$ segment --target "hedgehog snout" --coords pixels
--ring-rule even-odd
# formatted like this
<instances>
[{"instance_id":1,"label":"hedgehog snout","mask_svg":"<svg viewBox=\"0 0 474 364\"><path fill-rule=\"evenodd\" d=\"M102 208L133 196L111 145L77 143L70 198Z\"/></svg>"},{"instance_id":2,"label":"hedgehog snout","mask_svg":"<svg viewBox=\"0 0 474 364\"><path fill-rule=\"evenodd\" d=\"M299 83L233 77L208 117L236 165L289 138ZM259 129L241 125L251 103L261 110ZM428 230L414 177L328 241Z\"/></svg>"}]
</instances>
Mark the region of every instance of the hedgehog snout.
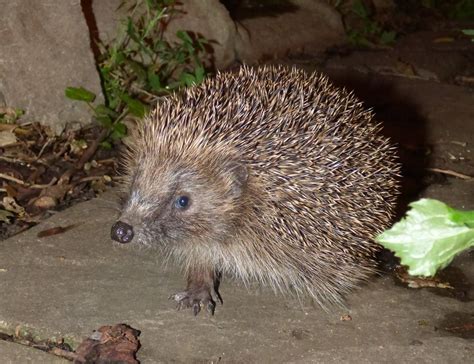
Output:
<instances>
[{"instance_id":1,"label":"hedgehog snout","mask_svg":"<svg viewBox=\"0 0 474 364\"><path fill-rule=\"evenodd\" d=\"M125 244L131 242L134 236L133 226L119 220L112 225L111 230L111 238L116 241L120 243Z\"/></svg>"}]
</instances>

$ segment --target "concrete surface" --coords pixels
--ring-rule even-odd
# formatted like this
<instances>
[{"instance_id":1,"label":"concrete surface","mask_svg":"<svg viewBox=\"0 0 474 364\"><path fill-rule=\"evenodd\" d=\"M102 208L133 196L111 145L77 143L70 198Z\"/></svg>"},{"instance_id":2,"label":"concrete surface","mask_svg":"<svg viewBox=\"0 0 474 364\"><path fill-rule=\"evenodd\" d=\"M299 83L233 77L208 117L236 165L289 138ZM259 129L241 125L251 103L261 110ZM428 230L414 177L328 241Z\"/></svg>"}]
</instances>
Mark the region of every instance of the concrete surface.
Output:
<instances>
[{"instance_id":1,"label":"concrete surface","mask_svg":"<svg viewBox=\"0 0 474 364\"><path fill-rule=\"evenodd\" d=\"M168 362L217 362L220 357L223 362L388 362L424 361L434 363L463 363L474 354L473 341L453 336L437 328L450 313L474 313L474 302L461 302L449 297L441 297L425 290L412 290L394 285L390 277L378 278L348 298L348 309L326 313L310 304L276 296L264 289L248 291L228 281L223 282L221 291L225 304L218 307L213 318L204 313L194 318L190 311L175 311L168 295L183 288L183 279L174 267L164 268L158 256L149 252L118 248L109 240L109 227L115 218L110 202L114 196L109 195L72 207L21 235L3 242L0 260L1 276L0 321L2 331L11 333L17 325L24 325L40 339L65 336L68 342L77 343L103 324L127 323L141 331L139 358L143 363ZM35 236L39 231L56 226L66 226L75 223L82 225L63 234L41 239ZM465 254L454 262L472 282L474 275L473 257ZM352 317L352 321L341 321L340 317L346 313Z\"/></svg>"},{"instance_id":2,"label":"concrete surface","mask_svg":"<svg viewBox=\"0 0 474 364\"><path fill-rule=\"evenodd\" d=\"M63 337L75 346L95 329L106 324L126 323L141 331L138 359L143 363L217 363L411 363L469 363L474 356L473 338L457 336L445 328L455 326L456 318L462 323L474 322L473 294L469 287L474 283L474 254L467 252L456 258L452 266L465 279L467 296L457 299L430 289L409 289L395 283L390 276L377 277L347 298L347 309L335 309L327 313L306 301L301 302L276 295L264 288L244 288L225 279L221 287L224 305L218 305L214 318L202 313L194 318L190 311L176 311L168 296L184 287L184 281L176 266L165 267L157 253L113 245L109 236L110 227L117 213L114 193L107 193L100 198L76 205L24 233L0 243L0 332L12 334L19 325L35 336L43 339ZM433 86L430 92L415 93L415 83L407 86L406 79L390 80L403 90L412 90L408 98L420 110L432 110L422 115L426 125L428 142L437 142L440 137L467 143L467 147L459 151L464 157L453 165L457 171L466 173L472 166L472 146L474 142L474 103L471 91L459 89ZM444 183L430 186L423 194L441 199L457 207L474 210L474 182L449 177ZM0 341L0 355L14 363L28 362L24 357L37 355L36 363L53 362L54 357L44 362L45 353ZM38 232L49 228L79 224L65 233L45 238L37 238ZM433 148L435 163L453 163L445 149ZM448 92L459 92L459 97L445 97ZM341 320L342 315L350 315L351 320ZM427 84L422 81L409 81L420 82L421 91Z\"/></svg>"},{"instance_id":3,"label":"concrete surface","mask_svg":"<svg viewBox=\"0 0 474 364\"><path fill-rule=\"evenodd\" d=\"M19 363L26 364L35 364L39 363L58 364L62 364L71 363L68 360L53 356L47 353L25 346L13 343L12 342L0 341L0 346L1 364L15 364Z\"/></svg>"}]
</instances>

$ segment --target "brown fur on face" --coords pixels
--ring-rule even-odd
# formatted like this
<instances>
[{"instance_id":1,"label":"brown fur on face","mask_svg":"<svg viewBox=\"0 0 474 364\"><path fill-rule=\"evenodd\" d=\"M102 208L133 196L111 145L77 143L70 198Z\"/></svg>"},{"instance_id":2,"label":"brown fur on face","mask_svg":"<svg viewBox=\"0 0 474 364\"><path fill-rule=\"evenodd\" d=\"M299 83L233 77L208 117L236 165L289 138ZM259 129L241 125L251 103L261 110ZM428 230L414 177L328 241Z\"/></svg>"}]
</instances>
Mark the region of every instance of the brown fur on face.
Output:
<instances>
[{"instance_id":1,"label":"brown fur on face","mask_svg":"<svg viewBox=\"0 0 474 364\"><path fill-rule=\"evenodd\" d=\"M230 233L235 230L236 217L238 213L239 201L245 187L247 177L246 173L238 174L244 167L232 161L218 159L200 166L197 161L189 162L177 159L175 163L170 163L170 159L163 161L158 159L138 163L132 178L130 192L123 209L121 220L135 226L138 241L147 245L156 245L166 250L180 249L184 245L204 245L227 243ZM189 200L186 208L182 209L177 206L177 200L184 195Z\"/></svg>"}]
</instances>

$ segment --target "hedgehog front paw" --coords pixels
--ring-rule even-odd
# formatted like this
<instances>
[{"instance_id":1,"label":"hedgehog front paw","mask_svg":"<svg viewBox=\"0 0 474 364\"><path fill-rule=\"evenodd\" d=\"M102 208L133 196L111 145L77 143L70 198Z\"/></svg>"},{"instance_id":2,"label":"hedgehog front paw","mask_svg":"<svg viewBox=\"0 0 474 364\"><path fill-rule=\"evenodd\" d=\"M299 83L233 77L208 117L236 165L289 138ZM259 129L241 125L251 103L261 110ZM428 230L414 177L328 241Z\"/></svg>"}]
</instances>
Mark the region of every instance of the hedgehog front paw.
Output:
<instances>
[{"instance_id":1,"label":"hedgehog front paw","mask_svg":"<svg viewBox=\"0 0 474 364\"><path fill-rule=\"evenodd\" d=\"M219 294L207 286L201 286L199 287L188 288L187 290L176 293L170 296L169 298L174 300L177 304L177 309L180 310L186 308L192 308L193 314L196 316L201 310L204 306L210 314L214 315L215 310L216 306L216 300L219 300L222 304L222 300Z\"/></svg>"}]
</instances>

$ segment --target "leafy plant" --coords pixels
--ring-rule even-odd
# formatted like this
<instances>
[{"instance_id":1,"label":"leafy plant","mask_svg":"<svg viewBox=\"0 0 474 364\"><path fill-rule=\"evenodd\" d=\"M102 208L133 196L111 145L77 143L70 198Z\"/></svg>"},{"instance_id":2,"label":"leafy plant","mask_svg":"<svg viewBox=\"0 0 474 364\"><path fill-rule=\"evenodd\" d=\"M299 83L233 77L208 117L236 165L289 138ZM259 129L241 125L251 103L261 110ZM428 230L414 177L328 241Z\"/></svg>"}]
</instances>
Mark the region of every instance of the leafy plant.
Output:
<instances>
[{"instance_id":1,"label":"leafy plant","mask_svg":"<svg viewBox=\"0 0 474 364\"><path fill-rule=\"evenodd\" d=\"M12 124L14 123L25 113L24 110L16 108L4 107L0 107L0 123L7 124Z\"/></svg>"},{"instance_id":2,"label":"leafy plant","mask_svg":"<svg viewBox=\"0 0 474 364\"><path fill-rule=\"evenodd\" d=\"M93 103L96 98L95 94L81 87L77 88L69 87L65 91L66 97L73 100L85 102L91 109L94 114L96 119L107 131L106 140L102 142L102 147L108 148L112 148L111 142L122 138L127 134L126 126L121 121L125 114L123 114L119 117L118 113L104 104L94 105ZM127 108L125 112L129 112Z\"/></svg>"},{"instance_id":3,"label":"leafy plant","mask_svg":"<svg viewBox=\"0 0 474 364\"><path fill-rule=\"evenodd\" d=\"M458 0L452 7L449 12L449 16L454 19L461 20L474 20L474 1L472 0Z\"/></svg>"},{"instance_id":4,"label":"leafy plant","mask_svg":"<svg viewBox=\"0 0 474 364\"><path fill-rule=\"evenodd\" d=\"M466 20L464 21L474 20L474 0L453 0L449 1L443 0L420 0L423 7L430 9L438 10L441 14L445 14L450 18L458 20Z\"/></svg>"},{"instance_id":5,"label":"leafy plant","mask_svg":"<svg viewBox=\"0 0 474 364\"><path fill-rule=\"evenodd\" d=\"M100 55L98 59L98 67L101 77L105 99L105 103L94 106L95 94L80 87L66 89L66 96L71 99L86 102L92 109L98 122L109 131L108 140L102 146L110 146L110 141L122 138L126 133L126 128L122 121L127 114L141 118L147 113L150 105L156 102L158 98L187 86L201 83L206 75L205 61L207 40L194 36L184 31L177 31L175 41L165 40L164 29L177 10L174 0L125 0L120 7L128 6L129 15L122 21L116 38L107 44L100 44Z\"/></svg>"},{"instance_id":6,"label":"leafy plant","mask_svg":"<svg viewBox=\"0 0 474 364\"><path fill-rule=\"evenodd\" d=\"M474 246L474 211L463 211L454 209L439 201L431 199L422 199L410 204L411 208L408 212L406 217L389 229L378 236L376 240L387 248L393 251L401 260L402 264L408 266L410 275L433 276L437 270L444 268L451 262L455 255L462 251Z\"/></svg>"},{"instance_id":7,"label":"leafy plant","mask_svg":"<svg viewBox=\"0 0 474 364\"><path fill-rule=\"evenodd\" d=\"M384 45L388 45L394 42L397 35L395 31L390 31L386 30L374 19L374 15L370 8L366 7L362 0L357 0L353 3L351 11L362 21L362 26L355 28L350 28L346 29L349 40L354 44L370 47L376 43Z\"/></svg>"}]
</instances>

